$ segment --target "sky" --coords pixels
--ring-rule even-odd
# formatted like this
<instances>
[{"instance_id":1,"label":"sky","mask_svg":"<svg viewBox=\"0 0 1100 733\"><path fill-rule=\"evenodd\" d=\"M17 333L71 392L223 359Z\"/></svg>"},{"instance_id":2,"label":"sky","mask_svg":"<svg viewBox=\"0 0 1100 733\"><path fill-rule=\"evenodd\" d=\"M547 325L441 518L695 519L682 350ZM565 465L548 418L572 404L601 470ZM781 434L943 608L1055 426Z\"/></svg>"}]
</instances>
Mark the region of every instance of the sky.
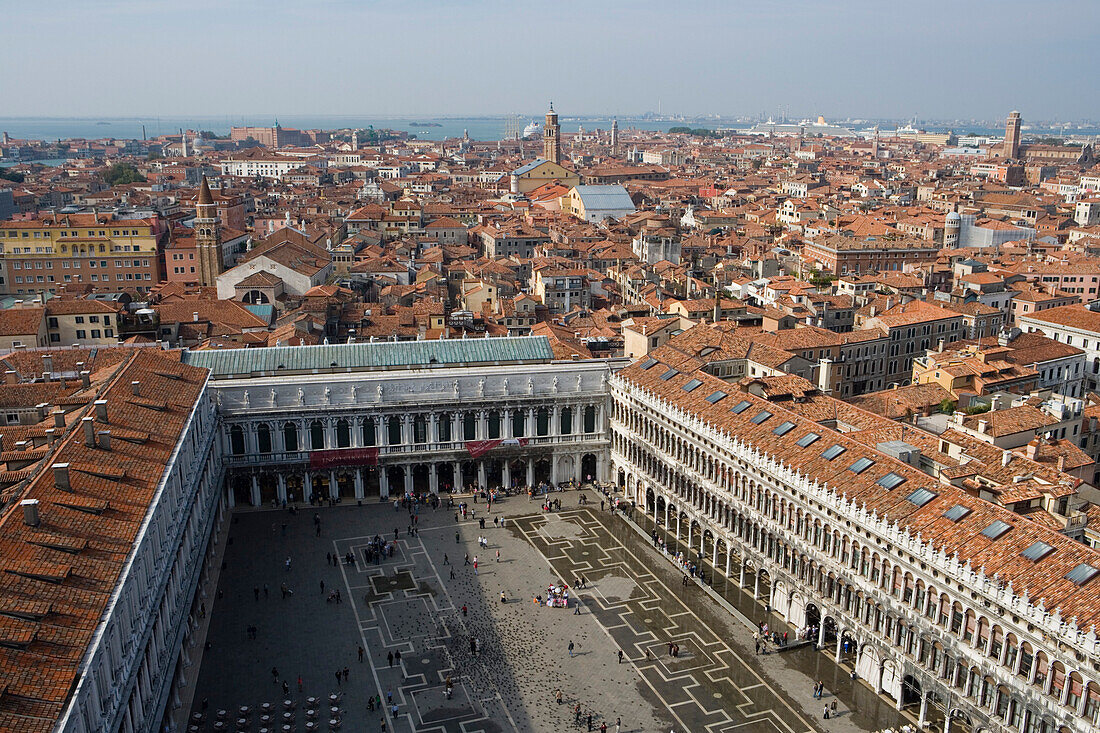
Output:
<instances>
[{"instance_id":1,"label":"sky","mask_svg":"<svg viewBox=\"0 0 1100 733\"><path fill-rule=\"evenodd\" d=\"M371 0L176 0L3 0L0 19L8 29L0 46L0 114L5 116L250 115L443 115L540 114L551 99L561 115L662 113L742 115L788 111L791 116L942 119L1000 119L1015 108L1027 119L1100 119L1100 2L1093 0L912 0L905 2L850 0L713 0L599 0L575 1Z\"/></svg>"}]
</instances>

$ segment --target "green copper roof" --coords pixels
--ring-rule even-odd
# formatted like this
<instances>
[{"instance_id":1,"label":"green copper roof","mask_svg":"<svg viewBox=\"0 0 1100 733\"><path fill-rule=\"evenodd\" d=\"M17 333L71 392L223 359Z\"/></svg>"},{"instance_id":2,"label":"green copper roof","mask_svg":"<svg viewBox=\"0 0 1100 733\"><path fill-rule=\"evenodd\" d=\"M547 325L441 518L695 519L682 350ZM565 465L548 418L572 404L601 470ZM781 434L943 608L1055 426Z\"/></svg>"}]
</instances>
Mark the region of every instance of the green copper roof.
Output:
<instances>
[{"instance_id":1,"label":"green copper roof","mask_svg":"<svg viewBox=\"0 0 1100 733\"><path fill-rule=\"evenodd\" d=\"M234 349L211 349L183 352L183 363L210 369L215 378L224 377L341 371L381 370L479 364L546 363L554 357L546 336L509 337L386 342Z\"/></svg>"}]
</instances>

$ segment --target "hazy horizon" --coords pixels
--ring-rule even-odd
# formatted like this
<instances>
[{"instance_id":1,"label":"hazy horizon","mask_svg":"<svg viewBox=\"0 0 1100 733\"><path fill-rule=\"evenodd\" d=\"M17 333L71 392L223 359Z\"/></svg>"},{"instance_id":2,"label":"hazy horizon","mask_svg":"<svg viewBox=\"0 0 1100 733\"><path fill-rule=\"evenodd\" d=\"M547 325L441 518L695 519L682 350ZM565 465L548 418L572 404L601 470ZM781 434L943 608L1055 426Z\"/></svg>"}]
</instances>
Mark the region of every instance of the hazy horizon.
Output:
<instances>
[{"instance_id":1,"label":"hazy horizon","mask_svg":"<svg viewBox=\"0 0 1100 733\"><path fill-rule=\"evenodd\" d=\"M1013 0L954 3L943 0L918 0L904 5L854 0L841 6L807 1L739 3L608 0L595 6L570 0L549 4L424 0L391 5L349 0L319 0L313 3L196 0L184 6L159 0L106 0L100 3L17 4L4 11L10 34L0 51L0 62L10 71L0 82L7 116L66 118L178 116L224 118L265 116L467 117L541 113L551 99L562 116L639 116L649 112L730 117L754 115L804 117L887 119L995 120L1018 108L1026 119L1073 121L1100 117L1094 73L1100 4L1079 0L1057 0L1039 5Z\"/></svg>"}]
</instances>

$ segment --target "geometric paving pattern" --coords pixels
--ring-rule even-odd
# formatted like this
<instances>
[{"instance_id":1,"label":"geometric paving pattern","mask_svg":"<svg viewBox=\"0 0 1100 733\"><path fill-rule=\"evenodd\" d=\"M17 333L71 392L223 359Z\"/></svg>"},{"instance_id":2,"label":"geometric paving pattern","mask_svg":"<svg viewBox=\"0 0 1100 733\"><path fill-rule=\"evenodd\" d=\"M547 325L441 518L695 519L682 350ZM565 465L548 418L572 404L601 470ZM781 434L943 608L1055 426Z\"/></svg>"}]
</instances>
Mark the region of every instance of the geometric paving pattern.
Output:
<instances>
[{"instance_id":1,"label":"geometric paving pattern","mask_svg":"<svg viewBox=\"0 0 1100 733\"><path fill-rule=\"evenodd\" d=\"M190 713L274 703L283 724L282 700L290 701L292 730L328 729L327 720L308 720L306 699L335 697L342 731L380 731L424 731L455 733L584 730L591 715L593 730L622 718L621 733L716 732L802 733L815 730L854 732L868 727L849 716L824 726L790 703L807 690L782 690L774 660L742 656L744 629L694 588L681 588L677 573L626 521L584 506L544 515L522 498L505 499L490 516L507 516L507 528L473 519L456 521L452 511L421 509L416 534L408 514L386 505L329 507L296 514L279 511L241 512L232 516L216 594L208 598L209 628ZM582 601L581 612L532 605L532 596L563 580ZM368 562L367 549L377 534L391 540L398 534L394 556ZM254 712L241 730L256 733L265 724ZM668 656L669 641L680 646L679 657ZM454 684L451 698L443 694L448 676ZM380 695L387 710L366 703ZM576 659L567 654L568 643L577 642ZM584 590L574 587L579 575L587 580ZM481 558L477 575L471 563L475 554ZM339 588L341 603L328 599Z\"/></svg>"},{"instance_id":2,"label":"geometric paving pattern","mask_svg":"<svg viewBox=\"0 0 1100 733\"><path fill-rule=\"evenodd\" d=\"M701 621L698 609L692 609L646 566L649 560L635 556L608 530L594 511L578 508L553 515L530 515L512 520L522 536L546 558L557 574L566 579L584 578L588 589L580 591L588 608L637 666L643 679L673 715L682 730L721 733L736 731L802 733L815 728L780 696L708 625ZM668 643L680 645L678 657L668 655ZM572 525L563 532L561 524Z\"/></svg>"}]
</instances>

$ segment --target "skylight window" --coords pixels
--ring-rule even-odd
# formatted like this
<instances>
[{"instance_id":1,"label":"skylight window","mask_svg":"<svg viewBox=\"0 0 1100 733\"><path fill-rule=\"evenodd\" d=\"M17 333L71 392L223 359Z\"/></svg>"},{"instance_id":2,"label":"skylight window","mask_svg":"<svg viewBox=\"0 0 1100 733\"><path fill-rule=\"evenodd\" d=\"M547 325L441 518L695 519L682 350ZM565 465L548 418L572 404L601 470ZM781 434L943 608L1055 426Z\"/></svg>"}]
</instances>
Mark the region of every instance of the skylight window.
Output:
<instances>
[{"instance_id":1,"label":"skylight window","mask_svg":"<svg viewBox=\"0 0 1100 733\"><path fill-rule=\"evenodd\" d=\"M906 501L911 503L918 507L922 507L936 497L937 494L925 488L921 488L916 490L906 497Z\"/></svg>"},{"instance_id":2,"label":"skylight window","mask_svg":"<svg viewBox=\"0 0 1100 733\"><path fill-rule=\"evenodd\" d=\"M971 510L967 507L962 505L956 505L944 512L943 516L953 522L957 522L969 514Z\"/></svg>"},{"instance_id":3,"label":"skylight window","mask_svg":"<svg viewBox=\"0 0 1100 733\"><path fill-rule=\"evenodd\" d=\"M691 392L700 386L703 383L697 379L693 379L688 382L682 386L683 391L687 392Z\"/></svg>"},{"instance_id":4,"label":"skylight window","mask_svg":"<svg viewBox=\"0 0 1100 733\"><path fill-rule=\"evenodd\" d=\"M723 399L728 395L724 392L720 391L715 391L709 395L706 399L708 403L715 404Z\"/></svg>"},{"instance_id":5,"label":"skylight window","mask_svg":"<svg viewBox=\"0 0 1100 733\"><path fill-rule=\"evenodd\" d=\"M1083 585L1089 581L1100 572L1097 568L1085 563L1081 563L1063 577L1079 586Z\"/></svg>"},{"instance_id":6,"label":"skylight window","mask_svg":"<svg viewBox=\"0 0 1100 733\"><path fill-rule=\"evenodd\" d=\"M845 447L839 444L833 444L833 445L824 451L823 450L822 457L830 462L846 451Z\"/></svg>"},{"instance_id":7,"label":"skylight window","mask_svg":"<svg viewBox=\"0 0 1100 733\"><path fill-rule=\"evenodd\" d=\"M863 457L856 460L854 463L850 465L848 470L858 475L874 465L874 461L868 458Z\"/></svg>"},{"instance_id":8,"label":"skylight window","mask_svg":"<svg viewBox=\"0 0 1100 733\"><path fill-rule=\"evenodd\" d=\"M809 446L815 442L820 438L820 435L813 432L808 433L797 441L797 445L804 448Z\"/></svg>"},{"instance_id":9,"label":"skylight window","mask_svg":"<svg viewBox=\"0 0 1100 733\"><path fill-rule=\"evenodd\" d=\"M1021 552L1024 557L1034 562L1039 561L1054 551L1054 547L1042 541L1036 541Z\"/></svg>"},{"instance_id":10,"label":"skylight window","mask_svg":"<svg viewBox=\"0 0 1100 733\"><path fill-rule=\"evenodd\" d=\"M905 477L893 472L890 472L879 479L876 483L886 489L891 490L895 488L905 481Z\"/></svg>"},{"instance_id":11,"label":"skylight window","mask_svg":"<svg viewBox=\"0 0 1100 733\"><path fill-rule=\"evenodd\" d=\"M752 423L757 424L761 424L767 420L772 416L772 413L765 410L762 410L754 416L751 420Z\"/></svg>"},{"instance_id":12,"label":"skylight window","mask_svg":"<svg viewBox=\"0 0 1100 733\"><path fill-rule=\"evenodd\" d=\"M737 414L741 414L750 407L752 403L748 401L741 401L730 410Z\"/></svg>"},{"instance_id":13,"label":"skylight window","mask_svg":"<svg viewBox=\"0 0 1100 733\"><path fill-rule=\"evenodd\" d=\"M639 367L643 370L647 370L659 363L657 359L651 357L646 359Z\"/></svg>"},{"instance_id":14,"label":"skylight window","mask_svg":"<svg viewBox=\"0 0 1100 733\"><path fill-rule=\"evenodd\" d=\"M670 368L659 377L663 381L667 381L671 379L679 374L678 370L674 368Z\"/></svg>"},{"instance_id":15,"label":"skylight window","mask_svg":"<svg viewBox=\"0 0 1100 733\"><path fill-rule=\"evenodd\" d=\"M1013 527L1009 524L1000 520L996 520L983 530L982 534L992 540L996 540L1002 536Z\"/></svg>"},{"instance_id":16,"label":"skylight window","mask_svg":"<svg viewBox=\"0 0 1100 733\"><path fill-rule=\"evenodd\" d=\"M794 422L786 421L777 426L772 433L778 436L782 436L793 430L795 426Z\"/></svg>"}]
</instances>

